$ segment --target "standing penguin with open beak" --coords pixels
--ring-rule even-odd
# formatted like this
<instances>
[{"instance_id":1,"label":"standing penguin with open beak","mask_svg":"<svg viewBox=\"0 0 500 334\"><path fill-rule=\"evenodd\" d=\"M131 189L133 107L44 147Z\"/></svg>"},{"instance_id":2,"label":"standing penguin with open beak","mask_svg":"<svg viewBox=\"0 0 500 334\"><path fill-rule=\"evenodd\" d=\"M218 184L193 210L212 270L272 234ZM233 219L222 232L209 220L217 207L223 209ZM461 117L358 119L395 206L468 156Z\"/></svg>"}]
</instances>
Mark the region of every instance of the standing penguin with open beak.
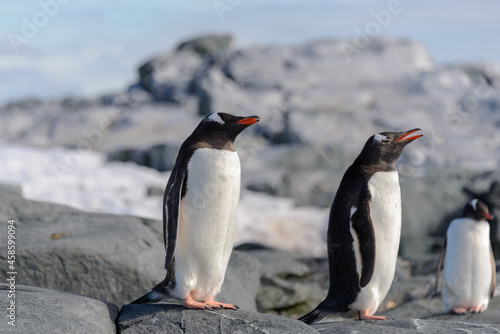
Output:
<instances>
[{"instance_id":1,"label":"standing penguin with open beak","mask_svg":"<svg viewBox=\"0 0 500 334\"><path fill-rule=\"evenodd\" d=\"M314 310L298 319L308 324L316 322L328 315L336 313L344 313L351 310L357 311L360 320L384 320L388 318L373 315L388 292L394 276L400 239L402 214L399 178L395 162L400 156L405 146L423 135L414 133L421 129L414 129L406 132L385 132L376 134L369 138L360 154L344 175L332 205L330 213L327 242L329 263L330 283L328 295Z\"/></svg>"}]
</instances>

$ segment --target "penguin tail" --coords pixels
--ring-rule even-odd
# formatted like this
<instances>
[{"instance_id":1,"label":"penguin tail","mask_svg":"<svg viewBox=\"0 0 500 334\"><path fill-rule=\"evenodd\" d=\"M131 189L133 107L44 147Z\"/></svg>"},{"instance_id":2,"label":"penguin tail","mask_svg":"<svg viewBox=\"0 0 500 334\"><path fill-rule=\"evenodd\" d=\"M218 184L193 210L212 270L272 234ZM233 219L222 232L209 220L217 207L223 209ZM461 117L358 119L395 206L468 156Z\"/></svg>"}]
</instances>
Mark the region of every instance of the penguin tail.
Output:
<instances>
[{"instance_id":1,"label":"penguin tail","mask_svg":"<svg viewBox=\"0 0 500 334\"><path fill-rule=\"evenodd\" d=\"M330 304L327 300L325 300L319 304L314 310L303 316L297 319L307 324L311 324L317 322L321 320L325 317L331 314L335 313L332 309L331 305Z\"/></svg>"},{"instance_id":2,"label":"penguin tail","mask_svg":"<svg viewBox=\"0 0 500 334\"><path fill-rule=\"evenodd\" d=\"M160 301L167 298L171 297L171 296L165 288L164 283L165 282L161 282L161 283L157 285L149 292L143 296L137 299L130 303L131 304L152 304Z\"/></svg>"}]
</instances>

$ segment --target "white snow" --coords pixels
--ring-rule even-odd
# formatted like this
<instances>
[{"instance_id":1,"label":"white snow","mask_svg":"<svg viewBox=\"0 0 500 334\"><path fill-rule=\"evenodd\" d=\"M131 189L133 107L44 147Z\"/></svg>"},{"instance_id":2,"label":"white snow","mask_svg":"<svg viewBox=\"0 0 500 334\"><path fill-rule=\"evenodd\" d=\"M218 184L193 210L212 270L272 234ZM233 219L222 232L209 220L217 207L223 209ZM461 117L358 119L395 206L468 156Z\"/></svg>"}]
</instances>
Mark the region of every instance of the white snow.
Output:
<instances>
[{"instance_id":1,"label":"white snow","mask_svg":"<svg viewBox=\"0 0 500 334\"><path fill-rule=\"evenodd\" d=\"M38 148L0 144L0 154L3 158L0 168L0 183L20 185L26 199L61 204L87 211L136 216L162 220L162 196L147 196L147 189L151 186L164 188L169 178L169 172L161 173L153 169L139 166L133 163L107 162L102 154L88 151L78 151L60 148ZM235 246L245 242L255 242L290 251L303 256L326 256L326 233L328 218L328 210L309 207L294 208L293 199L273 197L263 194L243 190L239 204L235 234Z\"/></svg>"}]
</instances>

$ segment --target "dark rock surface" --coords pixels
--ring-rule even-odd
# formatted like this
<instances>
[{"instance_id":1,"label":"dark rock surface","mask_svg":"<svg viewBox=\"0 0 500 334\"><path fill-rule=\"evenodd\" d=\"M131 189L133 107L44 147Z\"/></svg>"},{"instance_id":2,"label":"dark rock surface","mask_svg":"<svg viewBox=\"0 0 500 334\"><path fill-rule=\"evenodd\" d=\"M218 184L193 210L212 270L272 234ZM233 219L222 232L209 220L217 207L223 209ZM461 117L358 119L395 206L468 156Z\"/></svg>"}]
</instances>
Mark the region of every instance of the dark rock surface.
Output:
<instances>
[{"instance_id":1,"label":"dark rock surface","mask_svg":"<svg viewBox=\"0 0 500 334\"><path fill-rule=\"evenodd\" d=\"M237 251L233 251L227 268L224 282L220 293L214 298L218 301L235 304L242 310L249 311L257 311L256 302L256 297L260 287L259 279L261 275L261 265L258 260L242 252Z\"/></svg>"},{"instance_id":2,"label":"dark rock surface","mask_svg":"<svg viewBox=\"0 0 500 334\"><path fill-rule=\"evenodd\" d=\"M406 320L376 321L353 321L329 322L314 324L312 327L320 333L358 334L365 333L386 333L390 334L403 333L432 333L436 334L461 333L497 333L500 329L500 325L480 324L471 324L463 322L459 320L453 321L441 321L412 319Z\"/></svg>"},{"instance_id":3,"label":"dark rock surface","mask_svg":"<svg viewBox=\"0 0 500 334\"><path fill-rule=\"evenodd\" d=\"M236 333L263 333L276 334L281 333L285 334L294 333L318 333L313 328L293 319L273 315L235 310L206 311L202 310L188 310L179 305L164 304L148 305L131 305L123 306L117 322L118 326L118 333L128 334L141 333L191 333L195 334Z\"/></svg>"},{"instance_id":4,"label":"dark rock surface","mask_svg":"<svg viewBox=\"0 0 500 334\"><path fill-rule=\"evenodd\" d=\"M16 219L16 253L17 279L19 284L42 287L83 294L110 301L119 305L128 303L146 293L164 277L163 263L165 254L162 238L162 223L158 221L122 216L91 213L85 212L59 205L26 200L21 197L19 190L15 187L0 185L0 220ZM255 296L259 287L260 265L256 259L242 253L234 252L231 257L222 291L218 296L221 300L237 304L244 310L256 311ZM7 238L0 238L0 278L3 282L7 276Z\"/></svg>"},{"instance_id":5,"label":"dark rock surface","mask_svg":"<svg viewBox=\"0 0 500 334\"><path fill-rule=\"evenodd\" d=\"M476 314L468 313L464 315L456 315L447 313L443 313L443 304L440 296L431 299L427 298L416 299L412 301L405 303L398 307L381 313L382 314L397 319L410 319L417 318L431 320L458 321L470 323L491 324L500 324L500 296L495 296L489 303L488 309L482 313Z\"/></svg>"},{"instance_id":6,"label":"dark rock surface","mask_svg":"<svg viewBox=\"0 0 500 334\"><path fill-rule=\"evenodd\" d=\"M89 213L59 205L26 200L12 192L0 191L0 215L1 219L16 218L16 264L18 273L17 278L19 284L42 287L83 294L110 301L117 304L123 304L136 298L162 278L164 252L161 237L151 226L162 223L124 216ZM0 276L3 281L6 276L6 241L3 237L0 241Z\"/></svg>"},{"instance_id":7,"label":"dark rock surface","mask_svg":"<svg viewBox=\"0 0 500 334\"><path fill-rule=\"evenodd\" d=\"M115 305L101 300L75 294L48 289L20 285L16 285L15 300L16 310L15 327L8 325L6 316L2 317L0 328L0 333L18 333L27 334L50 333L80 333L85 334L89 333L110 334L116 332L115 321L118 315L119 308ZM0 283L0 306L3 313L7 308L10 300L8 296L9 284Z\"/></svg>"},{"instance_id":8,"label":"dark rock surface","mask_svg":"<svg viewBox=\"0 0 500 334\"><path fill-rule=\"evenodd\" d=\"M147 149L124 149L108 153L108 161L132 161L140 165L153 168L161 172L171 170L175 163L179 148L165 144L159 144Z\"/></svg>"},{"instance_id":9,"label":"dark rock surface","mask_svg":"<svg viewBox=\"0 0 500 334\"><path fill-rule=\"evenodd\" d=\"M328 269L324 261L318 262L313 259L302 259L286 252L256 245L246 244L237 247L237 249L244 252L249 255L258 259L262 267L262 271L260 279L260 288L256 296L257 308L260 312L296 317L311 309L323 299L326 294L328 286L319 286L319 282L324 282Z\"/></svg>"},{"instance_id":10,"label":"dark rock surface","mask_svg":"<svg viewBox=\"0 0 500 334\"><path fill-rule=\"evenodd\" d=\"M207 36L203 36L185 41L180 43L177 47L177 51L186 50L191 50L196 53L200 55L211 54L216 54L222 52L226 50L231 46L233 39L232 35L209 35Z\"/></svg>"},{"instance_id":11,"label":"dark rock surface","mask_svg":"<svg viewBox=\"0 0 500 334\"><path fill-rule=\"evenodd\" d=\"M442 314L442 303L439 297L426 298L434 286L435 257L428 255L416 256L409 260L398 259L395 278L390 290L377 313L402 320L382 322L349 321L320 324L310 327L293 320L314 308L326 295L328 287L328 262L323 258L302 258L286 252L256 244L243 244L233 251L222 290L215 299L240 306L241 310L216 312L184 310L181 305L125 305L120 316L119 329L124 333L158 332L169 330L195 333L230 332L308 333L332 331L341 333L386 332L390 333L449 332L464 330L481 333L487 333L500 322L500 296L495 296L485 313L460 316ZM129 217L89 213L58 205L24 200L19 188L14 186L0 186L0 220L16 219L16 261L18 292L16 298L23 300L18 309L19 319L26 333L31 333L33 320L49 327L49 320L39 320L36 312L23 309L28 299L32 308L41 308L59 314L63 323L54 320L51 328L63 328L65 332L78 332L67 319L75 312L99 318L94 323L105 324L109 313L113 318L113 307L91 298L57 291L21 286L27 284L80 293L121 304L125 304L145 293L163 277L163 250L160 222ZM75 311L64 303L67 298L84 298L71 304L99 310L104 307L109 311L104 319L101 311L97 316L89 311ZM0 273L2 281L7 279L6 240L0 240ZM100 328L88 327L76 316L76 324L94 332L101 332ZM87 300L94 302L99 306L88 306ZM343 319L340 314L329 319ZM38 298L39 292L49 296ZM269 314L253 313L258 310Z\"/></svg>"}]
</instances>

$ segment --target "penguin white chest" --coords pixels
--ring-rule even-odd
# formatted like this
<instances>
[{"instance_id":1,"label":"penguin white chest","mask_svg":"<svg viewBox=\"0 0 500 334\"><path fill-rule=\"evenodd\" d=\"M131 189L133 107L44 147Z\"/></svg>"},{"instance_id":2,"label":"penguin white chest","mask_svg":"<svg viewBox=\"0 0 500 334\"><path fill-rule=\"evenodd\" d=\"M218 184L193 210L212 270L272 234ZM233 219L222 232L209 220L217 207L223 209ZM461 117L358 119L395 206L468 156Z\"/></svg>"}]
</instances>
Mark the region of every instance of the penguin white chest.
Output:
<instances>
[{"instance_id":1,"label":"penguin white chest","mask_svg":"<svg viewBox=\"0 0 500 334\"><path fill-rule=\"evenodd\" d=\"M368 310L375 312L389 290L394 276L400 239L401 229L401 197L399 179L397 171L392 171L388 172L376 172L369 180L368 185L368 189L371 196L370 205L370 214L373 226L375 238L375 259L374 272L372 278L368 284L362 288L351 308L361 310ZM361 272L360 267L357 272Z\"/></svg>"},{"instance_id":2,"label":"penguin white chest","mask_svg":"<svg viewBox=\"0 0 500 334\"><path fill-rule=\"evenodd\" d=\"M485 221L479 222L475 220L467 218L460 218L452 221L447 232L447 238L446 255L444 265L444 281L442 291L442 296L446 312L456 306L467 307L465 308L484 305L486 309L489 301L489 291L492 278L492 270L490 260L489 224Z\"/></svg>"},{"instance_id":3,"label":"penguin white chest","mask_svg":"<svg viewBox=\"0 0 500 334\"><path fill-rule=\"evenodd\" d=\"M214 296L220 291L233 245L234 227L240 192L240 161L237 153L226 150L221 150L202 148L195 151L189 161L186 186L186 193L180 204L180 214L175 254L176 287L173 293L180 298L185 298L191 291L193 297L197 300L205 300Z\"/></svg>"}]
</instances>

